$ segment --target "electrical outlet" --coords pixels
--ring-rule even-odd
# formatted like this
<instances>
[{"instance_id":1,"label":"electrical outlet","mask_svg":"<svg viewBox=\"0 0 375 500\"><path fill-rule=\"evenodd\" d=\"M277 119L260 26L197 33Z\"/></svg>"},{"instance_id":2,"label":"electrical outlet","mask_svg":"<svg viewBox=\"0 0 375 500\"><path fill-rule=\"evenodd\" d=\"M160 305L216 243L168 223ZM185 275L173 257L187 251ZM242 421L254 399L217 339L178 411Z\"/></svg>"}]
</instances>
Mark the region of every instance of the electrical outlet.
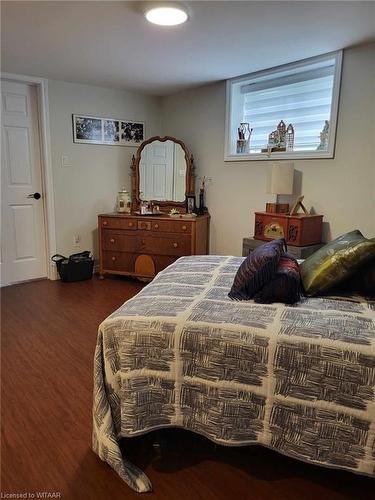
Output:
<instances>
[{"instance_id":1,"label":"electrical outlet","mask_svg":"<svg viewBox=\"0 0 375 500\"><path fill-rule=\"evenodd\" d=\"M73 238L73 242L75 247L79 247L80 245L80 235L78 234L74 234Z\"/></svg>"}]
</instances>

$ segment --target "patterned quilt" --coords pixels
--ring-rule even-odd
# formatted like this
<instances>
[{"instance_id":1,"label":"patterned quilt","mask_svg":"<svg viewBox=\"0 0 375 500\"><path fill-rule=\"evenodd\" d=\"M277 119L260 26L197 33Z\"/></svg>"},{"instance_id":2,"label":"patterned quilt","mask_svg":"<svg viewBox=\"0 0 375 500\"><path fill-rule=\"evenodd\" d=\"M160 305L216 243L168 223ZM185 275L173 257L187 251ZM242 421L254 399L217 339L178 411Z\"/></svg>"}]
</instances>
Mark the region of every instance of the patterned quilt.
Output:
<instances>
[{"instance_id":1,"label":"patterned quilt","mask_svg":"<svg viewBox=\"0 0 375 500\"><path fill-rule=\"evenodd\" d=\"M227 295L236 272L244 258L215 256L182 257L162 272L137 295L108 317L99 327L94 366L93 450L114 469L129 486L139 492L149 491L152 485L146 475L122 455L119 446L120 437L131 437L164 427L180 427L203 435L217 443L228 445L262 444L290 457L325 466L345 469L375 476L375 303L358 297L344 300L336 297L306 299L294 306L257 304L252 301L239 302L230 300Z\"/></svg>"}]
</instances>

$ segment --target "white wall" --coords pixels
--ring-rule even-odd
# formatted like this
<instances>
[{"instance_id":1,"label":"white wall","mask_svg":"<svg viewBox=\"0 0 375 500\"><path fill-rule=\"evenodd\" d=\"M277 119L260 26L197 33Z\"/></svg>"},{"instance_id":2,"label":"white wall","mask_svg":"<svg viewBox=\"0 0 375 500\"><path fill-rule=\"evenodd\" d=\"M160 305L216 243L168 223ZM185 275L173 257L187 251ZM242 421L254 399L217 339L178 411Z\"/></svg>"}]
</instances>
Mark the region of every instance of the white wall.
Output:
<instances>
[{"instance_id":1,"label":"white wall","mask_svg":"<svg viewBox=\"0 0 375 500\"><path fill-rule=\"evenodd\" d=\"M344 56L335 158L330 160L307 160L294 162L298 177L302 178L301 190L308 208L313 207L317 213L324 214L324 238L329 239L357 227L367 236L375 237L375 103L375 43L346 50ZM241 255L242 238L253 234L254 211L264 210L266 201L273 201L266 193L266 175L268 162L224 162L225 92L225 82L221 82L164 98L162 102L164 133L184 140L195 157L197 176L205 175L214 179L208 186L206 203L211 214L211 253Z\"/></svg>"},{"instance_id":2,"label":"white wall","mask_svg":"<svg viewBox=\"0 0 375 500\"><path fill-rule=\"evenodd\" d=\"M254 211L263 210L267 201L273 201L265 192L268 162L224 162L225 83L221 82L160 99L117 90L49 80L50 118L56 216L57 250L65 255L84 249L92 250L98 256L97 214L113 210L117 192L123 185L130 189L129 173L131 158L137 148L125 147L75 144L72 139L72 113L132 119L146 121L146 137L162 133L174 136L185 141L195 158L198 177L205 175L214 179L208 185L206 202L211 214L211 253L241 255L242 238L253 234ZM325 225L324 236L329 239L358 226L367 236L375 236L375 44L345 50L335 158L331 160L308 160L295 162L295 168L302 181L300 188L308 207L313 206L316 212L324 214ZM61 155L67 155L74 166L66 168L61 167ZM74 233L81 236L80 248L75 248L73 244Z\"/></svg>"},{"instance_id":3,"label":"white wall","mask_svg":"<svg viewBox=\"0 0 375 500\"><path fill-rule=\"evenodd\" d=\"M49 80L49 98L51 133L51 141L55 200L57 251L65 255L82 250L93 250L98 257L97 214L113 211L118 190L123 186L130 190L130 170L131 158L137 149L132 147L74 144L72 137L72 114L84 114L93 116L132 119L146 122L146 136L157 135L161 130L160 99L124 91ZM62 168L61 163L61 155L69 156L73 166ZM74 248L73 243L74 234L79 234L81 238L80 248Z\"/></svg>"}]
</instances>

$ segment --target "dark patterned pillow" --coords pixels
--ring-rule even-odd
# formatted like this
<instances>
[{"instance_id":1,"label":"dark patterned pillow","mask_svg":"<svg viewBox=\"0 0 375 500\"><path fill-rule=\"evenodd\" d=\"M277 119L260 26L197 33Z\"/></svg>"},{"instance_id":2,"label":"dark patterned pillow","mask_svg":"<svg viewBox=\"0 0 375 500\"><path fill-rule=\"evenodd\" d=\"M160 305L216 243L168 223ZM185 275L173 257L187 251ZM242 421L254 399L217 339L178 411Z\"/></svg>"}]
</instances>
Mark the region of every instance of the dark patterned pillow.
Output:
<instances>
[{"instance_id":1,"label":"dark patterned pillow","mask_svg":"<svg viewBox=\"0 0 375 500\"><path fill-rule=\"evenodd\" d=\"M286 253L280 258L276 272L270 282L266 283L262 289L254 295L254 301L260 303L268 303L279 302L289 304L294 304L300 300L301 292L301 281L300 277L299 266L296 260L292 255Z\"/></svg>"},{"instance_id":2,"label":"dark patterned pillow","mask_svg":"<svg viewBox=\"0 0 375 500\"><path fill-rule=\"evenodd\" d=\"M250 300L264 285L264 284L271 280L276 271L280 258L286 245L284 239L277 239L269 242L257 248L251 253L247 257L238 269L232 286L228 296L233 299L240 300Z\"/></svg>"}]
</instances>

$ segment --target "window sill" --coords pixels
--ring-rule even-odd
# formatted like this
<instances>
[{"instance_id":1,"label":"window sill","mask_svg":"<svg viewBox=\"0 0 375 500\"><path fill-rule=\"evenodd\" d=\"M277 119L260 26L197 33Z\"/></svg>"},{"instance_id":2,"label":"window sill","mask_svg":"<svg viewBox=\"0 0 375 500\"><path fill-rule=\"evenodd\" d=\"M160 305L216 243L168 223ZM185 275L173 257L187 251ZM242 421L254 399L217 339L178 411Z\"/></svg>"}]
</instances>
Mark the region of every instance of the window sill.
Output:
<instances>
[{"instance_id":1,"label":"window sill","mask_svg":"<svg viewBox=\"0 0 375 500\"><path fill-rule=\"evenodd\" d=\"M289 160L332 159L334 158L334 153L329 151L316 151L306 152L300 151L302 152L292 152L288 153L284 152L274 152L269 155L266 153L240 154L231 154L225 155L224 160L225 162L248 161L266 161L285 160Z\"/></svg>"}]
</instances>

